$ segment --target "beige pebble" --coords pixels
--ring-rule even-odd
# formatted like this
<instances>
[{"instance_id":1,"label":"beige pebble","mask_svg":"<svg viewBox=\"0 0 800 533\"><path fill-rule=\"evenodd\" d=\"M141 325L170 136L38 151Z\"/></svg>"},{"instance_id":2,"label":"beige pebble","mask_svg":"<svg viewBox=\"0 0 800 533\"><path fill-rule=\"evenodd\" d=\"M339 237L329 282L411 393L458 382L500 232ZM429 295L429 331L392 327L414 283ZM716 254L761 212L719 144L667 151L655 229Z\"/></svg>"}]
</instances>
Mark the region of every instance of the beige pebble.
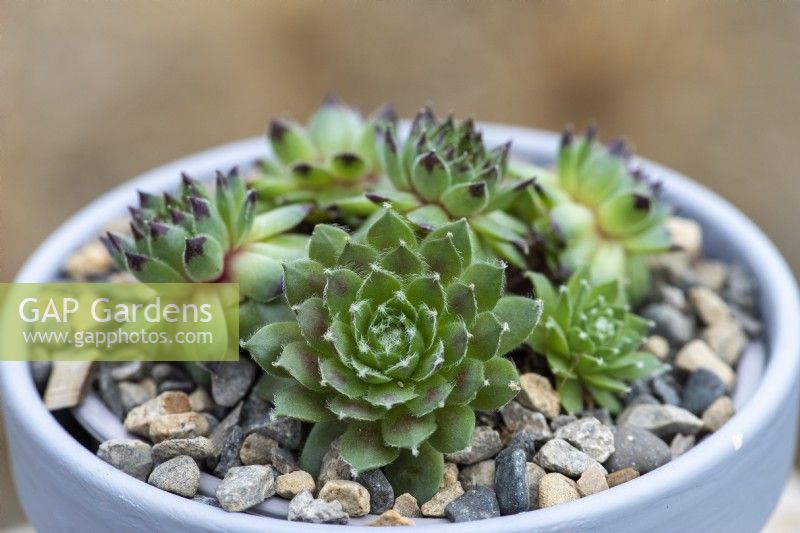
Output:
<instances>
[{"instance_id":1,"label":"beige pebble","mask_svg":"<svg viewBox=\"0 0 800 533\"><path fill-rule=\"evenodd\" d=\"M704 368L716 374L726 385L730 389L736 376L730 366L717 356L705 341L696 339L686 344L677 354L675 358L675 363L678 368L691 373L699 368Z\"/></svg>"},{"instance_id":2,"label":"beige pebble","mask_svg":"<svg viewBox=\"0 0 800 533\"><path fill-rule=\"evenodd\" d=\"M718 356L729 365L735 365L746 345L748 340L741 326L732 320L728 320L713 325L705 329L702 335L703 339Z\"/></svg>"},{"instance_id":3,"label":"beige pebble","mask_svg":"<svg viewBox=\"0 0 800 533\"><path fill-rule=\"evenodd\" d=\"M462 487L466 490L480 486L490 487L493 488L495 480L495 462L492 458L477 463L473 465L467 466L460 470L458 479L462 483Z\"/></svg>"},{"instance_id":4,"label":"beige pebble","mask_svg":"<svg viewBox=\"0 0 800 533\"><path fill-rule=\"evenodd\" d=\"M662 361L666 359L669 354L670 347L668 342L663 336L653 335L645 339L642 345L642 349L652 354Z\"/></svg>"},{"instance_id":5,"label":"beige pebble","mask_svg":"<svg viewBox=\"0 0 800 533\"><path fill-rule=\"evenodd\" d=\"M581 497L576 484L573 480L559 473L550 473L544 475L539 482L539 495L538 500L540 508L545 508L576 500Z\"/></svg>"},{"instance_id":6,"label":"beige pebble","mask_svg":"<svg viewBox=\"0 0 800 533\"><path fill-rule=\"evenodd\" d=\"M604 468L598 464L593 464L586 469L577 481L577 487L580 494L584 497L606 490L609 488L606 478L606 473Z\"/></svg>"},{"instance_id":7,"label":"beige pebble","mask_svg":"<svg viewBox=\"0 0 800 533\"><path fill-rule=\"evenodd\" d=\"M719 261L703 260L697 262L694 268L696 281L714 291L719 292L724 286L727 280L728 274L728 266Z\"/></svg>"},{"instance_id":8,"label":"beige pebble","mask_svg":"<svg viewBox=\"0 0 800 533\"><path fill-rule=\"evenodd\" d=\"M447 505L454 500L464 494L464 490L458 481L442 488L428 501L423 504L420 508L423 516L432 517L445 517L444 510Z\"/></svg>"},{"instance_id":9,"label":"beige pebble","mask_svg":"<svg viewBox=\"0 0 800 533\"><path fill-rule=\"evenodd\" d=\"M717 431L736 413L730 397L726 396L721 396L714 401L702 414L702 419L705 426L709 431Z\"/></svg>"},{"instance_id":10,"label":"beige pebble","mask_svg":"<svg viewBox=\"0 0 800 533\"><path fill-rule=\"evenodd\" d=\"M372 527L386 527L407 526L411 526L415 525L414 521L404 516L392 509L390 509L381 514L379 517L368 525Z\"/></svg>"},{"instance_id":11,"label":"beige pebble","mask_svg":"<svg viewBox=\"0 0 800 533\"><path fill-rule=\"evenodd\" d=\"M672 244L686 254L693 257L699 255L702 245L702 231L701 227L696 221L687 218L672 216L666 222L666 228L670 236Z\"/></svg>"},{"instance_id":12,"label":"beige pebble","mask_svg":"<svg viewBox=\"0 0 800 533\"><path fill-rule=\"evenodd\" d=\"M542 477L547 473L542 467L535 463L531 462L526 462L526 477L528 482L530 503L529 510L539 509L539 485Z\"/></svg>"},{"instance_id":13,"label":"beige pebble","mask_svg":"<svg viewBox=\"0 0 800 533\"><path fill-rule=\"evenodd\" d=\"M281 498L292 499L298 494L305 490L309 491L313 494L316 489L316 485L312 476L307 472L300 470L277 476L276 481L276 492Z\"/></svg>"},{"instance_id":14,"label":"beige pebble","mask_svg":"<svg viewBox=\"0 0 800 533\"><path fill-rule=\"evenodd\" d=\"M341 505L343 510L352 517L362 516L368 514L370 509L370 495L366 488L354 481L340 480L332 480L325 483L319 493L319 498L329 502L334 501L338 501Z\"/></svg>"},{"instance_id":15,"label":"beige pebble","mask_svg":"<svg viewBox=\"0 0 800 533\"><path fill-rule=\"evenodd\" d=\"M700 320L707 325L713 325L730 320L730 311L727 305L719 295L706 287L699 286L690 289L689 296Z\"/></svg>"},{"instance_id":16,"label":"beige pebble","mask_svg":"<svg viewBox=\"0 0 800 533\"><path fill-rule=\"evenodd\" d=\"M170 439L188 439L196 437L207 436L209 431L209 422L205 417L197 413L191 412L186 413L168 414L160 416L152 420L149 429L149 437L155 443Z\"/></svg>"},{"instance_id":17,"label":"beige pebble","mask_svg":"<svg viewBox=\"0 0 800 533\"><path fill-rule=\"evenodd\" d=\"M403 493L395 499L393 509L403 516L412 518L421 517L422 513L415 497L409 493Z\"/></svg>"},{"instance_id":18,"label":"beige pebble","mask_svg":"<svg viewBox=\"0 0 800 533\"><path fill-rule=\"evenodd\" d=\"M444 464L443 477L439 487L440 489L448 486L454 483L458 482L459 475L459 471L458 466L454 463L448 462Z\"/></svg>"},{"instance_id":19,"label":"beige pebble","mask_svg":"<svg viewBox=\"0 0 800 533\"><path fill-rule=\"evenodd\" d=\"M639 472L633 468L628 467L611 473L606 476L606 480L609 488L614 487L623 483L627 482L640 476Z\"/></svg>"},{"instance_id":20,"label":"beige pebble","mask_svg":"<svg viewBox=\"0 0 800 533\"><path fill-rule=\"evenodd\" d=\"M150 425L154 419L167 414L173 414L189 412L191 409L188 397L184 392L174 391L169 391L163 393L152 399L132 409L125 418L124 425L129 432L149 437Z\"/></svg>"},{"instance_id":21,"label":"beige pebble","mask_svg":"<svg viewBox=\"0 0 800 533\"><path fill-rule=\"evenodd\" d=\"M215 406L213 400L207 391L201 387L199 387L189 395L189 400L192 411L200 413L205 412L210 412Z\"/></svg>"},{"instance_id":22,"label":"beige pebble","mask_svg":"<svg viewBox=\"0 0 800 533\"><path fill-rule=\"evenodd\" d=\"M278 442L268 436L257 433L250 433L244 440L240 449L239 456L243 465L266 464L270 463L271 454L271 450L279 446Z\"/></svg>"},{"instance_id":23,"label":"beige pebble","mask_svg":"<svg viewBox=\"0 0 800 533\"><path fill-rule=\"evenodd\" d=\"M549 380L545 377L535 373L526 373L520 376L520 391L517 396L517 400L524 406L536 411L540 412L550 419L554 418L560 414L560 397L558 392L554 390Z\"/></svg>"},{"instance_id":24,"label":"beige pebble","mask_svg":"<svg viewBox=\"0 0 800 533\"><path fill-rule=\"evenodd\" d=\"M84 281L93 276L101 275L107 273L112 267L112 258L103 244L99 241L95 240L88 243L81 248L70 257L65 264L64 269L73 280Z\"/></svg>"}]
</instances>

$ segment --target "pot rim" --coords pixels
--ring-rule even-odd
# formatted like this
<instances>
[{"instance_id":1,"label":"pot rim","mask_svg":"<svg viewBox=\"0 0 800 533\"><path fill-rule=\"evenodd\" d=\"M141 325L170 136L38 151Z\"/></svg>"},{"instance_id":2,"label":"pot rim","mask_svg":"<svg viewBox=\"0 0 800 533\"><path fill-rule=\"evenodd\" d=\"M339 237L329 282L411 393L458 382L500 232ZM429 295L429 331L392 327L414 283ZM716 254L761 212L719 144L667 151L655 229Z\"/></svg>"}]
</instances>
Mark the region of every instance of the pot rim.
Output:
<instances>
[{"instance_id":1,"label":"pot rim","mask_svg":"<svg viewBox=\"0 0 800 533\"><path fill-rule=\"evenodd\" d=\"M685 454L646 475L593 496L550 508L491 519L491 526L499 529L543 527L580 522L583 517L618 506L630 507L680 491L682 480L699 471L707 471L741 448L768 423L767 413L778 410L797 384L800 365L800 303L797 286L788 266L774 245L761 230L734 206L705 187L670 169L642 158L633 158L649 174L663 178L668 196L679 199L680 207L691 206L690 210L713 212L715 227L723 227L730 240L725 246L745 250L750 269L756 278L762 301L773 301L776 307L763 310L767 352L767 361L763 376L751 398L723 427ZM0 368L0 390L5 411L24 413L18 417L32 435L43 442L51 454L69 458L71 472L76 476L108 486L124 487L126 499L141 500L143 504L160 506L168 502L188 518L226 527L249 527L266 524L242 513L229 513L201 504L191 502L141 482L106 464L79 443L62 427L45 407L34 385L27 362L2 362ZM150 171L107 192L72 217L43 242L20 270L15 282L32 282L52 278L54 271L52 257L63 258L84 242L89 227L96 233L108 219L109 211L121 210L134 196L136 189L163 189L183 171L199 177L209 176L217 168L226 168L252 161L269 153L263 138L257 137L223 145L183 158ZM559 140L559 134L516 126L480 123L484 137L491 144L512 138L514 153L555 153ZM267 526L276 531L297 531L311 525L266 517L257 518L271 521ZM467 532L484 530L489 523L479 522L430 525L437 528L454 528Z\"/></svg>"}]
</instances>

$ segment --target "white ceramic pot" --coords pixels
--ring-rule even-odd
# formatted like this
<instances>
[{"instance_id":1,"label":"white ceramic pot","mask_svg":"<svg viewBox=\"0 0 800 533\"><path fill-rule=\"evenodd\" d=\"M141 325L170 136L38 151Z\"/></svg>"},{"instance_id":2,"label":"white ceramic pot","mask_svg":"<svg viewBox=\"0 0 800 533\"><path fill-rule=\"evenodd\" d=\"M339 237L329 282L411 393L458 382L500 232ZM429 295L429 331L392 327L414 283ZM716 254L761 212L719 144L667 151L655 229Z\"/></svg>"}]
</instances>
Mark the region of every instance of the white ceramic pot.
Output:
<instances>
[{"instance_id":1,"label":"white ceramic pot","mask_svg":"<svg viewBox=\"0 0 800 533\"><path fill-rule=\"evenodd\" d=\"M556 507L477 522L453 524L422 520L417 529L466 532L503 531L752 531L758 530L769 517L791 468L798 417L800 354L800 309L796 284L785 262L768 238L749 220L725 200L678 173L640 158L643 169L664 182L665 198L704 226L705 250L710 256L740 262L752 272L759 287L765 339L764 350L752 349L739 368L740 383L736 392L737 413L725 426L684 455L649 474L593 496ZM16 487L27 515L39 531L292 531L339 529L343 526L312 526L253 514L229 513L164 492L112 468L72 438L44 407L25 362L0 362L0 389ZM16 278L27 282L52 280L68 255L95 236L107 221L124 213L125 208L134 198L136 189L157 191L173 187L181 170L201 179L212 178L213 171L251 162L268 153L262 139L251 139L218 147L158 168L106 194L73 217L41 245ZM557 151L557 134L500 125L483 125L484 138L491 144L514 140L514 154L542 162L550 160ZM79 413L92 431L109 437L120 430L119 422L97 425L105 410L95 403L94 410ZM261 508L263 513L280 515L286 507L276 503ZM215 481L206 475L201 488L211 490Z\"/></svg>"}]
</instances>

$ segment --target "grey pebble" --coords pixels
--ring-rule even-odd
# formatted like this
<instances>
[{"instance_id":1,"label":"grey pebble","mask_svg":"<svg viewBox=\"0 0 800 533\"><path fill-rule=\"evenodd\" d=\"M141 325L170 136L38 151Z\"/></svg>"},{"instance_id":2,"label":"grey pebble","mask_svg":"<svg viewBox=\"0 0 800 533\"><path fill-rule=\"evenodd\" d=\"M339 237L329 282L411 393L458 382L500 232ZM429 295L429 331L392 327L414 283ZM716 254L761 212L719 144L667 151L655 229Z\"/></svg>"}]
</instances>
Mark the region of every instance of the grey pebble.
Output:
<instances>
[{"instance_id":1,"label":"grey pebble","mask_svg":"<svg viewBox=\"0 0 800 533\"><path fill-rule=\"evenodd\" d=\"M689 434L697 434L703 427L703 422L687 410L673 405L666 405L641 404L628 407L620 414L617 421L619 426L635 426L649 431L662 438L670 438L678 433Z\"/></svg>"},{"instance_id":2,"label":"grey pebble","mask_svg":"<svg viewBox=\"0 0 800 533\"><path fill-rule=\"evenodd\" d=\"M179 456L162 463L154 468L148 479L148 483L161 489L172 493L187 497L193 497L197 492L199 486L200 472L198 465L191 457L185 456Z\"/></svg>"},{"instance_id":3,"label":"grey pebble","mask_svg":"<svg viewBox=\"0 0 800 533\"><path fill-rule=\"evenodd\" d=\"M221 478L225 476L230 468L237 467L241 465L239 453L244 437L244 435L240 426L235 426L228 435L221 449L216 465L213 470L214 475Z\"/></svg>"},{"instance_id":4,"label":"grey pebble","mask_svg":"<svg viewBox=\"0 0 800 533\"><path fill-rule=\"evenodd\" d=\"M578 419L575 415L562 415L564 414L556 416L551 422L550 425L552 432L556 432L560 428Z\"/></svg>"},{"instance_id":5,"label":"grey pebble","mask_svg":"<svg viewBox=\"0 0 800 533\"><path fill-rule=\"evenodd\" d=\"M218 508L222 508L219 502L216 498L208 496L198 494L191 499L196 502Z\"/></svg>"},{"instance_id":6,"label":"grey pebble","mask_svg":"<svg viewBox=\"0 0 800 533\"><path fill-rule=\"evenodd\" d=\"M103 401L118 419L123 420L127 412L123 404L120 391L116 381L113 378L108 367L104 366L99 373L98 380L98 392Z\"/></svg>"},{"instance_id":7,"label":"grey pebble","mask_svg":"<svg viewBox=\"0 0 800 533\"><path fill-rule=\"evenodd\" d=\"M165 440L154 445L152 449L153 458L155 462L162 462L177 456L184 455L190 456L197 461L204 461L210 458L214 455L213 445L209 439L203 436L191 438Z\"/></svg>"},{"instance_id":8,"label":"grey pebble","mask_svg":"<svg viewBox=\"0 0 800 533\"><path fill-rule=\"evenodd\" d=\"M451 522L464 522L487 519L500 516L500 510L498 500L494 491L490 488L481 486L467 490L465 493L448 504L445 508L445 514Z\"/></svg>"},{"instance_id":9,"label":"grey pebble","mask_svg":"<svg viewBox=\"0 0 800 533\"><path fill-rule=\"evenodd\" d=\"M653 330L654 333L663 337L672 345L682 345L686 343L694 336L696 324L693 318L672 306L664 303L655 303L649 305L643 310L642 315L655 323Z\"/></svg>"},{"instance_id":10,"label":"grey pebble","mask_svg":"<svg viewBox=\"0 0 800 533\"><path fill-rule=\"evenodd\" d=\"M530 506L530 499L525 452L518 448L510 448L502 451L495 459L495 490L501 515L509 515L527 511Z\"/></svg>"},{"instance_id":11,"label":"grey pebble","mask_svg":"<svg viewBox=\"0 0 800 533\"><path fill-rule=\"evenodd\" d=\"M643 475L669 462L671 458L669 446L662 440L649 431L634 426L624 426L615 428L615 451L604 464L609 473L628 468L633 468Z\"/></svg>"},{"instance_id":12,"label":"grey pebble","mask_svg":"<svg viewBox=\"0 0 800 533\"><path fill-rule=\"evenodd\" d=\"M715 400L726 393L727 389L724 382L715 373L703 368L699 368L690 374L686 382L683 392L683 396L682 407L699 417L707 407Z\"/></svg>"},{"instance_id":13,"label":"grey pebble","mask_svg":"<svg viewBox=\"0 0 800 533\"><path fill-rule=\"evenodd\" d=\"M602 423L594 417L584 417L561 428L555 433L555 437L559 439L563 439L576 448L590 456L593 460L603 463L614 451L614 435L610 428Z\"/></svg>"},{"instance_id":14,"label":"grey pebble","mask_svg":"<svg viewBox=\"0 0 800 533\"><path fill-rule=\"evenodd\" d=\"M365 487L370 495L370 513L375 514L379 514L392 508L395 495L392 487L385 475L379 468L368 472L363 472L356 477L355 481Z\"/></svg>"},{"instance_id":15,"label":"grey pebble","mask_svg":"<svg viewBox=\"0 0 800 533\"><path fill-rule=\"evenodd\" d=\"M315 499L309 490L305 490L293 498L289 504L287 520L320 524L326 523L347 524L349 518L347 514L343 511L341 503L335 500L330 502L320 499Z\"/></svg>"},{"instance_id":16,"label":"grey pebble","mask_svg":"<svg viewBox=\"0 0 800 533\"><path fill-rule=\"evenodd\" d=\"M458 478L465 490L479 486L494 487L495 479L495 460L489 459L465 467L460 470Z\"/></svg>"},{"instance_id":17,"label":"grey pebble","mask_svg":"<svg viewBox=\"0 0 800 533\"><path fill-rule=\"evenodd\" d=\"M225 362L220 364L216 372L211 374L211 390L212 396L217 404L227 407L233 406L245 397L256 376L256 365L248 357L241 357L237 362Z\"/></svg>"},{"instance_id":18,"label":"grey pebble","mask_svg":"<svg viewBox=\"0 0 800 533\"><path fill-rule=\"evenodd\" d=\"M101 443L97 452L97 456L102 460L120 470L145 482L153 467L153 460L150 445L142 441L135 439L113 439Z\"/></svg>"},{"instance_id":19,"label":"grey pebble","mask_svg":"<svg viewBox=\"0 0 800 533\"><path fill-rule=\"evenodd\" d=\"M678 406L681 402L681 398L679 392L680 388L672 375L668 373L656 376L652 380L650 386L654 396L663 403Z\"/></svg>"},{"instance_id":20,"label":"grey pebble","mask_svg":"<svg viewBox=\"0 0 800 533\"><path fill-rule=\"evenodd\" d=\"M446 455L446 460L453 463L469 465L495 456L502 448L502 443L498 432L486 426L479 426L474 429L470 446L460 451Z\"/></svg>"},{"instance_id":21,"label":"grey pebble","mask_svg":"<svg viewBox=\"0 0 800 533\"><path fill-rule=\"evenodd\" d=\"M513 435L506 448L511 448L516 447L521 449L525 452L527 460L531 460L534 455L536 450L535 443L535 436L530 430L520 430Z\"/></svg>"},{"instance_id":22,"label":"grey pebble","mask_svg":"<svg viewBox=\"0 0 800 533\"><path fill-rule=\"evenodd\" d=\"M112 365L110 372L112 377L117 381L136 381L146 378L152 365L151 363L139 361L131 361Z\"/></svg>"},{"instance_id":23,"label":"grey pebble","mask_svg":"<svg viewBox=\"0 0 800 533\"><path fill-rule=\"evenodd\" d=\"M516 401L511 401L500 409L500 413L504 423L509 430L513 432L523 430L527 430L531 432L536 440L546 440L552 437L552 433L546 419L544 414L526 408Z\"/></svg>"},{"instance_id":24,"label":"grey pebble","mask_svg":"<svg viewBox=\"0 0 800 533\"><path fill-rule=\"evenodd\" d=\"M550 472L557 472L572 478L578 478L588 467L597 462L587 454L579 450L563 439L559 438L554 438L546 443L539 451L533 461L538 464L546 470Z\"/></svg>"},{"instance_id":25,"label":"grey pebble","mask_svg":"<svg viewBox=\"0 0 800 533\"><path fill-rule=\"evenodd\" d=\"M267 498L275 494L275 471L272 467L263 465L251 465L230 468L216 490L215 495L222 508L230 512L238 512L243 511L262 502Z\"/></svg>"}]
</instances>

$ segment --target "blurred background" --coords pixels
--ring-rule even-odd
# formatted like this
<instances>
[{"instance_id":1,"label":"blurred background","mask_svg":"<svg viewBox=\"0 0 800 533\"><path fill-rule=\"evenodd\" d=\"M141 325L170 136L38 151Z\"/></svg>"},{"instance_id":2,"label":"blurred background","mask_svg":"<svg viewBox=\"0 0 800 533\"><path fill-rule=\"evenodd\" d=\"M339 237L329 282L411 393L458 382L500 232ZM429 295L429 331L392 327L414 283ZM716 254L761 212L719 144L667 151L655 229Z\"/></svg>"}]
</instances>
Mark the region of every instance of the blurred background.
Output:
<instances>
[{"instance_id":1,"label":"blurred background","mask_svg":"<svg viewBox=\"0 0 800 533\"><path fill-rule=\"evenodd\" d=\"M35 2L0 0L0 280L8 281L39 242L71 214L104 191L152 167L220 143L262 133L270 116L305 118L330 91L365 111L390 101L406 116L423 104L484 120L560 129L568 122L580 127L595 118L604 138L626 135L640 154L669 165L718 191L761 225L800 273L800 247L797 242L800 155L796 123L800 113L800 3L719 1L623 2L415 2L317 1ZM24 521L10 496L6 462L0 454L0 530ZM795 488L770 528L800 523Z\"/></svg>"}]
</instances>

